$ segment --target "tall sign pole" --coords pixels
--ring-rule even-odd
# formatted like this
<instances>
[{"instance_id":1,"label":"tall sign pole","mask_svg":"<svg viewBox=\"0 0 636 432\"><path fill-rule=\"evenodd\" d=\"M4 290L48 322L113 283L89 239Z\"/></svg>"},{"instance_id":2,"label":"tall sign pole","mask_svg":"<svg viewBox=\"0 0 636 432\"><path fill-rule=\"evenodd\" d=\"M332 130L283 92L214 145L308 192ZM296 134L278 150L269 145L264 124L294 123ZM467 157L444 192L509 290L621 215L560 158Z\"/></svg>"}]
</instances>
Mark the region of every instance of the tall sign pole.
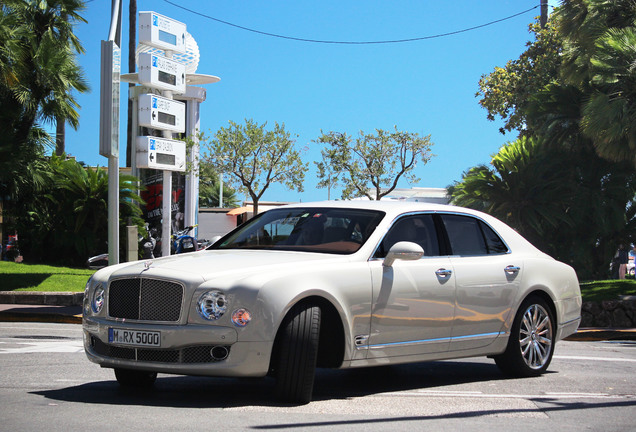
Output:
<instances>
[{"instance_id":1,"label":"tall sign pole","mask_svg":"<svg viewBox=\"0 0 636 432\"><path fill-rule=\"evenodd\" d=\"M138 79L140 84L162 92L162 97L151 94L139 96L139 124L162 131L163 140L154 139L155 147L137 146L137 168L149 161L154 153L156 167L162 169L162 243L161 252L162 256L169 256L171 248L172 208L172 171L185 171L185 163L176 161L185 161L185 143L172 145L168 143L162 147L165 149L170 148L175 158L163 157L161 165L158 159L160 154L168 154L167 152L159 153L156 146L160 142L166 143L172 141L173 133L185 133L185 103L173 101L173 94L183 94L186 90L186 74L184 65L172 59L173 52L182 53L186 52L186 25L180 22L153 12L139 12L139 38L141 43L164 51L165 57L152 53L140 53L138 61ZM145 101L149 97L151 101L149 109L144 111ZM144 153L148 154L148 159L145 158Z\"/></svg>"},{"instance_id":2,"label":"tall sign pole","mask_svg":"<svg viewBox=\"0 0 636 432\"><path fill-rule=\"evenodd\" d=\"M108 158L108 243L109 265L119 263L119 125L121 52L119 45L121 41L121 22L122 10L120 0L111 0L112 6L111 22L108 40L101 42L100 108L100 154Z\"/></svg>"},{"instance_id":3,"label":"tall sign pole","mask_svg":"<svg viewBox=\"0 0 636 432\"><path fill-rule=\"evenodd\" d=\"M184 220L186 226L196 225L198 202L198 145L187 152L185 142L173 138L173 134L186 134L195 141L199 127L199 104L205 100L205 89L191 85L220 82L220 77L195 73L199 55L196 43L186 42L191 36L187 33L185 24L154 12L139 12L138 26L139 42L137 61L138 73L123 74L120 80L141 85L131 88L130 96L137 115L133 116L133 130L138 132L138 127L149 128L151 136L136 136L136 160L133 166L134 173L139 169L155 169L161 171L162 185L160 195L155 195L161 202L161 256L170 256L173 205L172 200L172 171L186 172ZM153 208L153 217L157 217L154 211L159 209Z\"/></svg>"}]
</instances>

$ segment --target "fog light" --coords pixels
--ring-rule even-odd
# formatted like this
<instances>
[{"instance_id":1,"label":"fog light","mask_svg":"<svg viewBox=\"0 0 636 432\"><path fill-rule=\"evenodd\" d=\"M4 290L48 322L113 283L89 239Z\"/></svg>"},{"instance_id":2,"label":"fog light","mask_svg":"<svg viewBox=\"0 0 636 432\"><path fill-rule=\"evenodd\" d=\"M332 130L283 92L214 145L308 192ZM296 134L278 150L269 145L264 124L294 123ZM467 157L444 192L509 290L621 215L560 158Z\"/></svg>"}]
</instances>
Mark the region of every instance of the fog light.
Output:
<instances>
[{"instance_id":1,"label":"fog light","mask_svg":"<svg viewBox=\"0 0 636 432\"><path fill-rule=\"evenodd\" d=\"M91 306L93 313L98 314L100 313L103 307L105 299L105 291L103 285L99 284L96 288L92 296Z\"/></svg>"},{"instance_id":2,"label":"fog light","mask_svg":"<svg viewBox=\"0 0 636 432\"><path fill-rule=\"evenodd\" d=\"M239 327L243 327L247 325L251 320L251 313L246 309L242 308L234 311L232 315L232 321L235 325Z\"/></svg>"},{"instance_id":3,"label":"fog light","mask_svg":"<svg viewBox=\"0 0 636 432\"><path fill-rule=\"evenodd\" d=\"M227 310L227 303L225 295L221 292L217 291L210 291L201 295L197 303L197 310L202 317L208 320L215 320L220 318Z\"/></svg>"}]
</instances>

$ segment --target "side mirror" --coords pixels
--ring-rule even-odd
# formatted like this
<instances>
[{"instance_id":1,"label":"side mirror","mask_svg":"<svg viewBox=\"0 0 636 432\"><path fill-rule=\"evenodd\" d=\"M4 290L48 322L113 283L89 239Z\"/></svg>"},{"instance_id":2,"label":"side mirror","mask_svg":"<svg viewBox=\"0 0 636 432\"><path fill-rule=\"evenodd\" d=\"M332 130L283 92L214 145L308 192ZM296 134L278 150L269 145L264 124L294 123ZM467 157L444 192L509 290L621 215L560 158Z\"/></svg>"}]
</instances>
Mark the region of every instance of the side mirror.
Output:
<instances>
[{"instance_id":1,"label":"side mirror","mask_svg":"<svg viewBox=\"0 0 636 432\"><path fill-rule=\"evenodd\" d=\"M210 239L209 245L212 245L222 238L222 236L218 235L213 237Z\"/></svg>"},{"instance_id":2,"label":"side mirror","mask_svg":"<svg viewBox=\"0 0 636 432\"><path fill-rule=\"evenodd\" d=\"M421 246L415 243L406 241L402 241L393 245L390 249L387 255L384 260L383 266L388 267L392 266L396 260L418 260L424 255L424 251Z\"/></svg>"}]
</instances>

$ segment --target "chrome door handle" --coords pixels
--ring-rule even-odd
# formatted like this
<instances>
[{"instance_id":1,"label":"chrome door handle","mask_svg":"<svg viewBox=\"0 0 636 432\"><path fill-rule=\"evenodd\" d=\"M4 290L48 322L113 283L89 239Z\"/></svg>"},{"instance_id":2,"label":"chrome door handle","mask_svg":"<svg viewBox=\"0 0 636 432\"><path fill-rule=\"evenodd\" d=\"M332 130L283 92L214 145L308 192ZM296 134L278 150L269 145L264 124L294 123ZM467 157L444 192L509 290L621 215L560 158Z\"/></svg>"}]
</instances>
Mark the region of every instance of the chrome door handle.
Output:
<instances>
[{"instance_id":1,"label":"chrome door handle","mask_svg":"<svg viewBox=\"0 0 636 432\"><path fill-rule=\"evenodd\" d=\"M505 272L512 275L517 273L520 271L520 267L519 266L507 265L509 266L505 267Z\"/></svg>"},{"instance_id":2,"label":"chrome door handle","mask_svg":"<svg viewBox=\"0 0 636 432\"><path fill-rule=\"evenodd\" d=\"M450 277L451 273L452 275L452 270L449 270L441 268L435 272L437 276L443 278Z\"/></svg>"}]
</instances>

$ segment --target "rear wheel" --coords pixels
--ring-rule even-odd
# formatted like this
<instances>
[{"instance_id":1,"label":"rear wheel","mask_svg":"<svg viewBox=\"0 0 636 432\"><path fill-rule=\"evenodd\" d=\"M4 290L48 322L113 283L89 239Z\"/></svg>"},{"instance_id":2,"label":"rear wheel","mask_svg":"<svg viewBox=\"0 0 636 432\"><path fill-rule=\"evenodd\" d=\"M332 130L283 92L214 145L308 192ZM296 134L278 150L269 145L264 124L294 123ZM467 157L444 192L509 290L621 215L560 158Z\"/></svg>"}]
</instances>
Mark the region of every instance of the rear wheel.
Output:
<instances>
[{"instance_id":1,"label":"rear wheel","mask_svg":"<svg viewBox=\"0 0 636 432\"><path fill-rule=\"evenodd\" d=\"M515 318L506 350L503 354L494 357L497 365L506 374L518 377L538 376L546 371L551 361L555 346L555 323L552 311L545 300L537 296L531 296L523 302Z\"/></svg>"},{"instance_id":2,"label":"rear wheel","mask_svg":"<svg viewBox=\"0 0 636 432\"><path fill-rule=\"evenodd\" d=\"M148 388L153 385L157 377L157 373L155 372L115 368L114 370L117 381L121 386L126 387Z\"/></svg>"},{"instance_id":3,"label":"rear wheel","mask_svg":"<svg viewBox=\"0 0 636 432\"><path fill-rule=\"evenodd\" d=\"M279 398L284 401L303 404L311 401L317 360L321 320L321 311L319 307L310 305L295 305L282 323L277 360L275 364L276 388L276 393Z\"/></svg>"}]
</instances>

